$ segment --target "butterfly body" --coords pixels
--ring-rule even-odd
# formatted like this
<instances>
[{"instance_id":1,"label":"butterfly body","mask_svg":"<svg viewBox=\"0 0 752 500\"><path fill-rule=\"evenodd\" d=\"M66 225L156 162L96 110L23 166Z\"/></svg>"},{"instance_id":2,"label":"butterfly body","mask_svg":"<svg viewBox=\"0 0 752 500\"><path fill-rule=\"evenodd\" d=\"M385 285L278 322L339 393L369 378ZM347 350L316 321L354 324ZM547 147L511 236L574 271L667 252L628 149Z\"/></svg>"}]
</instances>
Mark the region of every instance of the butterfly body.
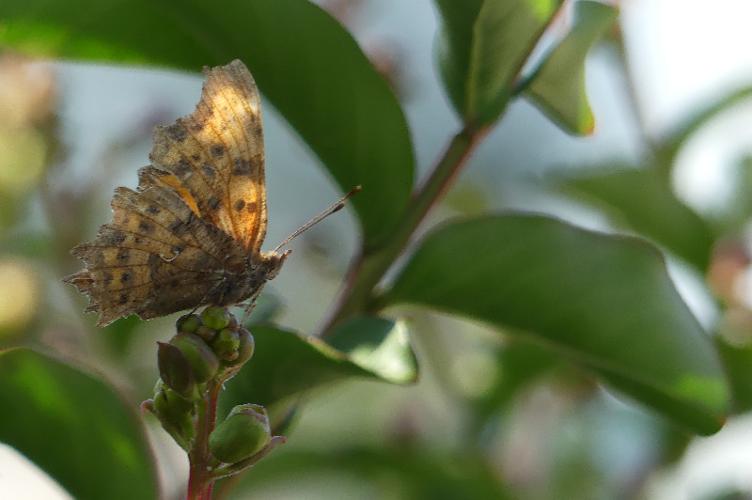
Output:
<instances>
[{"instance_id":1,"label":"butterfly body","mask_svg":"<svg viewBox=\"0 0 752 500\"><path fill-rule=\"evenodd\" d=\"M65 279L91 298L88 311L100 312L98 325L103 326L120 317L135 314L145 319L205 305L232 305L256 297L265 283L277 275L288 253L261 252L267 223L264 177L264 155L259 94L251 75L243 64L236 60L225 66L206 70L207 77L199 103L193 113L155 131L150 165L140 169L138 190L117 187L112 202L113 222L102 226L94 240L75 247L71 253L84 262L85 268Z\"/></svg>"}]
</instances>

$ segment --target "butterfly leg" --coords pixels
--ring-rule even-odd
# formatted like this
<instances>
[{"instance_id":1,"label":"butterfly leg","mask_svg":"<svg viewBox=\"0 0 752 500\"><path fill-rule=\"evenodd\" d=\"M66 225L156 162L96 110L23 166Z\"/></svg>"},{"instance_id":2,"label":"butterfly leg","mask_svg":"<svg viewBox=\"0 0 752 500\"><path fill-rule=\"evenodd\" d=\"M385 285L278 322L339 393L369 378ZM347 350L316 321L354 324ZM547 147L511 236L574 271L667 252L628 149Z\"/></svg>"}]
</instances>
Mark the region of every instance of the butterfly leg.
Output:
<instances>
[{"instance_id":1,"label":"butterfly leg","mask_svg":"<svg viewBox=\"0 0 752 500\"><path fill-rule=\"evenodd\" d=\"M256 301L263 287L259 287L259 289L248 299L248 303L244 310L244 313L242 319L241 324L245 324L256 305Z\"/></svg>"},{"instance_id":2,"label":"butterfly leg","mask_svg":"<svg viewBox=\"0 0 752 500\"><path fill-rule=\"evenodd\" d=\"M198 309L200 307L205 304L207 299L215 293L219 287L223 285L223 281L221 278L217 283L206 292L201 299L197 304L188 314L194 314Z\"/></svg>"}]
</instances>

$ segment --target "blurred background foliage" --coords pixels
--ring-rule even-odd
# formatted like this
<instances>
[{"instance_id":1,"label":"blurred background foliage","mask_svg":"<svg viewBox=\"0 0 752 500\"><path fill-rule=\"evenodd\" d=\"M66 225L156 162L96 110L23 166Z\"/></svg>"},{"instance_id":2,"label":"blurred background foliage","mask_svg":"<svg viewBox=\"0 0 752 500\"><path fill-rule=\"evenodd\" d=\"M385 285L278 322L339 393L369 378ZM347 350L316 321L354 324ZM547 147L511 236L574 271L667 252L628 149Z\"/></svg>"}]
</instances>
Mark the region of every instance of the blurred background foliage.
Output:
<instances>
[{"instance_id":1,"label":"blurred background foliage","mask_svg":"<svg viewBox=\"0 0 752 500\"><path fill-rule=\"evenodd\" d=\"M252 401L269 405L277 428L291 440L250 472L217 485L216 498L490 498L741 498L751 495L752 433L752 296L749 291L752 150L747 136L720 160L708 155L738 130L752 87L743 77L663 118L646 82L654 69L629 50L652 28L633 22L641 2L625 2L619 19L613 4L588 1L496 0L413 2L266 0L186 3L179 8L163 2L5 1L0 5L0 348L0 432L2 468L32 467L22 455L58 483L0 477L0 495L15 498L180 498L188 472L183 456L152 420L135 411L156 381L155 341L170 338L173 317L146 322L127 317L100 331L83 311L84 301L59 281L78 266L67 252L108 219L108 201L115 185L135 185L136 169L146 161L152 127L189 112L201 88L196 69L240 58L250 67L264 95L270 225L268 240L273 244L344 189L363 184L351 215L333 218L301 238L287 267L262 296L252 318L258 354L227 389L224 403ZM320 330L354 254L378 258L403 220L410 194L460 129L488 134L462 175L427 219L429 230L400 260L368 307L321 338L308 337ZM723 178L722 188L701 176L693 196L689 168L697 164ZM118 67L60 61L56 58L123 64ZM449 144L462 146L462 132Z\"/></svg>"}]
</instances>

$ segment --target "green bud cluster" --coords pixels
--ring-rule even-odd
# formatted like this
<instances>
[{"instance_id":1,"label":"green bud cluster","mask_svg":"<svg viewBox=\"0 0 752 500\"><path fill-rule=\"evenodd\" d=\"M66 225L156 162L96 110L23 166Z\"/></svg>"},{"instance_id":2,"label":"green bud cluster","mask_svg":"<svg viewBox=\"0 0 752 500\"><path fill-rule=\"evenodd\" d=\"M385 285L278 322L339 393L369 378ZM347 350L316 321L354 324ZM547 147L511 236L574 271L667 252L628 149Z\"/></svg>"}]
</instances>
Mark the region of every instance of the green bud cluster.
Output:
<instances>
[{"instance_id":1,"label":"green bud cluster","mask_svg":"<svg viewBox=\"0 0 752 500\"><path fill-rule=\"evenodd\" d=\"M210 383L221 384L233 376L254 354L254 338L248 330L240 326L234 316L223 307L207 307L200 315L190 314L180 317L176 324L177 333L166 343L158 342L158 364L160 376L153 399L145 401L144 406L158 417L163 426L184 449L189 450L194 439L196 418L199 403L205 396ZM243 449L255 448L248 445L247 433L224 430L223 435L240 435ZM270 437L267 420L266 435ZM220 446L220 454L227 449Z\"/></svg>"}]
</instances>

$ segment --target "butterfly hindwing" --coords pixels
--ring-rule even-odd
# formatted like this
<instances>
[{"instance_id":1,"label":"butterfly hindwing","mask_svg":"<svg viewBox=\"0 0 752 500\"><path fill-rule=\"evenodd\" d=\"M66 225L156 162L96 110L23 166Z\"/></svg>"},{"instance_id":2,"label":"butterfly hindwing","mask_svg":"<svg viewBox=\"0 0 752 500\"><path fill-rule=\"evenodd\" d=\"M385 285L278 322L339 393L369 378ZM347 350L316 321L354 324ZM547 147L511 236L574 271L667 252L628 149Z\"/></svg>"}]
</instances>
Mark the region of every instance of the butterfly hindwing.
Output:
<instances>
[{"instance_id":1,"label":"butterfly hindwing","mask_svg":"<svg viewBox=\"0 0 752 500\"><path fill-rule=\"evenodd\" d=\"M122 316L134 313L145 319L167 314L200 304L212 293L212 289L222 278L224 269L243 260L243 251L229 236L195 215L176 193L165 187L148 186L140 192L118 187L112 202L114 214L112 223L101 227L94 241L77 246L72 253L86 264L87 268L65 279L91 298L88 310L100 312L99 326L103 326Z\"/></svg>"}]
</instances>

